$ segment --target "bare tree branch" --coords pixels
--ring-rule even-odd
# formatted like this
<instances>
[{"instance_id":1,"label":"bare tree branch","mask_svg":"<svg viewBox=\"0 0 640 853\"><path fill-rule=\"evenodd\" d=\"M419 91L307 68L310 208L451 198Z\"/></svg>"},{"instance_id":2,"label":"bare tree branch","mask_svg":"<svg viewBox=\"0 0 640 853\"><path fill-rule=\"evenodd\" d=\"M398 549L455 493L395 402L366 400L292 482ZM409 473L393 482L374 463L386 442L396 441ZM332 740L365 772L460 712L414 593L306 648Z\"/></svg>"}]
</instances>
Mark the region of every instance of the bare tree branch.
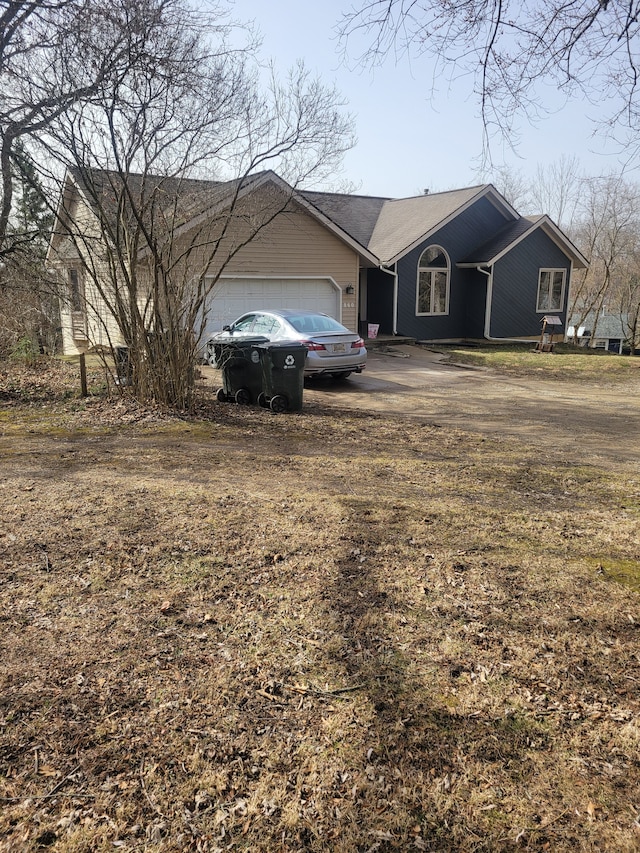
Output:
<instances>
[{"instance_id":1,"label":"bare tree branch","mask_svg":"<svg viewBox=\"0 0 640 853\"><path fill-rule=\"evenodd\" d=\"M637 132L640 125L636 67L640 37L640 2L634 0L483 0L371 0L343 16L338 29L345 54L364 40L365 48L356 58L366 64L379 64L391 54L416 53L434 56L436 76L447 70L450 75L470 74L488 137L497 133L508 138L513 134L514 118L523 114L534 120L546 111L539 84L551 84L569 96L578 94L597 106L600 129Z\"/></svg>"},{"instance_id":2,"label":"bare tree branch","mask_svg":"<svg viewBox=\"0 0 640 853\"><path fill-rule=\"evenodd\" d=\"M199 30L192 24L185 30L177 20L146 45L148 60L140 59L127 73L111 78L91 100L80 102L53 121L41 142L50 158L69 164L77 190L90 205L91 219L63 208L55 243L72 252L85 275L90 344L110 346L117 341L128 345L132 368L128 390L141 399L152 398L166 405L187 409L193 401L196 348L209 296L230 262L252 240L291 207L293 190L336 172L343 154L352 144L351 122L335 89L325 87L300 64L282 81L272 71L266 82L252 45L231 49L225 22ZM262 181L261 174L273 168L289 183Z\"/></svg>"}]
</instances>

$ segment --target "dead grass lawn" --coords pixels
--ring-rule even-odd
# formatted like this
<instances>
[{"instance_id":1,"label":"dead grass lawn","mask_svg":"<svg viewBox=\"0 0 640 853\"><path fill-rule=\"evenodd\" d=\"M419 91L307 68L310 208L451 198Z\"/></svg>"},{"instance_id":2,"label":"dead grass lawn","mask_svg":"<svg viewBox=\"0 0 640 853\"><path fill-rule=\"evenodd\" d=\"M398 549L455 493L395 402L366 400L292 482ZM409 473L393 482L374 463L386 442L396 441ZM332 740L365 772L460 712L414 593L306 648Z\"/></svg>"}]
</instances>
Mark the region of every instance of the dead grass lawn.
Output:
<instances>
[{"instance_id":1,"label":"dead grass lawn","mask_svg":"<svg viewBox=\"0 0 640 853\"><path fill-rule=\"evenodd\" d=\"M200 417L182 419L95 397L83 402L68 393L68 367L34 374L5 369L0 376L0 510L0 849L206 851L632 851L640 848L640 610L638 606L640 478L596 466L575 467L550 450L406 421L308 404L302 413L285 416L203 400Z\"/></svg>"},{"instance_id":2,"label":"dead grass lawn","mask_svg":"<svg viewBox=\"0 0 640 853\"><path fill-rule=\"evenodd\" d=\"M597 385L615 385L619 383L636 382L640 379L640 357L634 357L615 355L604 350L577 347L572 344L556 343L552 353L539 353L529 344L507 344L467 347L454 345L443 349L456 362L491 368L512 376L547 377L566 383L589 383Z\"/></svg>"}]
</instances>

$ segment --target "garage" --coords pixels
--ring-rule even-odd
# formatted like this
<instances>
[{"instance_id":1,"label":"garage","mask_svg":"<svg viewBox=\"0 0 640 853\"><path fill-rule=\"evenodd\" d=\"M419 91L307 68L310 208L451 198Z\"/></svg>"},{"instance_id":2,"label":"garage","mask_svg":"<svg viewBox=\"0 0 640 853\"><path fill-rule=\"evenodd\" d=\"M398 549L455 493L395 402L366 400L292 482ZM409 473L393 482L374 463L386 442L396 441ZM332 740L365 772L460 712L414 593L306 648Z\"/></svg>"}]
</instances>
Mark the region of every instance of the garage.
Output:
<instances>
[{"instance_id":1,"label":"garage","mask_svg":"<svg viewBox=\"0 0 640 853\"><path fill-rule=\"evenodd\" d=\"M223 277L215 286L208 303L204 337L220 331L224 325L230 323L245 312L263 309L287 309L322 312L340 320L340 289L331 278L301 278Z\"/></svg>"}]
</instances>

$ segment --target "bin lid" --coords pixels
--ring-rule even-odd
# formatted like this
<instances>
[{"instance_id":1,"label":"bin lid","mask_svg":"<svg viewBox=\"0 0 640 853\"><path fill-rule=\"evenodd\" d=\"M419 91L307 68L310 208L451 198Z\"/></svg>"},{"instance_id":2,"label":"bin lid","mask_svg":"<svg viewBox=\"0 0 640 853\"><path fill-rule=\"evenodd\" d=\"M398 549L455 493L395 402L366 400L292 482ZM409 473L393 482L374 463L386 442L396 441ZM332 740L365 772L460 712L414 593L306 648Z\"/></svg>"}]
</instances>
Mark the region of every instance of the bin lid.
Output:
<instances>
[{"instance_id":1,"label":"bin lid","mask_svg":"<svg viewBox=\"0 0 640 853\"><path fill-rule=\"evenodd\" d=\"M260 349L272 350L283 349L292 350L307 349L303 343L298 341L273 341L269 342L265 338L265 342L258 345Z\"/></svg>"},{"instance_id":2,"label":"bin lid","mask_svg":"<svg viewBox=\"0 0 640 853\"><path fill-rule=\"evenodd\" d=\"M268 338L261 336L255 336L247 335L245 336L238 336L226 339L214 340L216 339L209 339L211 344L225 346L232 346L236 345L240 346L255 345L263 344L268 342Z\"/></svg>"}]
</instances>

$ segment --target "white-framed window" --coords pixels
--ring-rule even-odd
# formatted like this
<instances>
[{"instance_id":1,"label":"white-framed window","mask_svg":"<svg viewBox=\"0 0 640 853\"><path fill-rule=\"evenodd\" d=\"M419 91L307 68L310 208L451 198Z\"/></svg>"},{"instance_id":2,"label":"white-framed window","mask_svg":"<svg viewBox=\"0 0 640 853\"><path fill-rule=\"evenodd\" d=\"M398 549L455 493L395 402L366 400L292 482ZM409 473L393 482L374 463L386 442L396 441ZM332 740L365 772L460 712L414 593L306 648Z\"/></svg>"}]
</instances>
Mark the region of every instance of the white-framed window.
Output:
<instances>
[{"instance_id":1,"label":"white-framed window","mask_svg":"<svg viewBox=\"0 0 640 853\"><path fill-rule=\"evenodd\" d=\"M566 269L541 269L539 275L539 279L537 299L537 312L561 311L564 305L566 273Z\"/></svg>"},{"instance_id":2,"label":"white-framed window","mask_svg":"<svg viewBox=\"0 0 640 853\"><path fill-rule=\"evenodd\" d=\"M436 244L426 248L420 258L418 266L416 305L416 315L447 314L449 309L450 260L444 249Z\"/></svg>"}]
</instances>

